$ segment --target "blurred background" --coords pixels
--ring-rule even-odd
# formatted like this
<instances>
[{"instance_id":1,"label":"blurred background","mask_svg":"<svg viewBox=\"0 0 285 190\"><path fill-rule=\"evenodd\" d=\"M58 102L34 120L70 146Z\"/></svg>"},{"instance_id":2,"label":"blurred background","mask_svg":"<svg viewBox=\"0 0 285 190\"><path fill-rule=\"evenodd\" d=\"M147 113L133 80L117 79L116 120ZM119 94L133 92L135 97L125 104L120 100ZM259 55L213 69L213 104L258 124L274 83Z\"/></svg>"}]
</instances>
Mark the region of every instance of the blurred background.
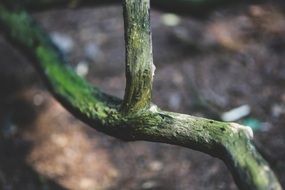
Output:
<instances>
[{"instance_id":1,"label":"blurred background","mask_svg":"<svg viewBox=\"0 0 285 190\"><path fill-rule=\"evenodd\" d=\"M38 75L25 58L14 49L0 35L0 189L7 190L92 190L96 189L109 190L182 190L186 189L201 190L236 190L237 188L228 170L221 161L205 154L180 147L163 144L143 142L124 142L93 130L72 116L47 92ZM285 182L285 15L283 4L271 2L253 5L243 4L217 10L202 19L189 16L183 16L153 10L151 16L153 33L154 61L157 68L154 81L153 102L167 110L227 121L235 121L251 127L255 133L255 143L262 154L268 161L284 186ZM32 14L36 19L48 32L53 40L60 48L77 73L106 92L122 98L125 86L124 67L124 31L121 6L111 6L73 10L55 10Z\"/></svg>"}]
</instances>

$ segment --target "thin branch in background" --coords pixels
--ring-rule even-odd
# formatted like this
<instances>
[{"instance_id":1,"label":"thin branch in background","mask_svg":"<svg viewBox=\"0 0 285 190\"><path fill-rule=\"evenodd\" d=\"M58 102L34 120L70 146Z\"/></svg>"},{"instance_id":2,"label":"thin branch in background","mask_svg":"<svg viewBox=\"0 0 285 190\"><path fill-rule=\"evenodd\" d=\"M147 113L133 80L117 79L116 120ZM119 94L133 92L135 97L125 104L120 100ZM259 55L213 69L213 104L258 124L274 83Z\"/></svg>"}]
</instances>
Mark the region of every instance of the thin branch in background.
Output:
<instances>
[{"instance_id":1,"label":"thin branch in background","mask_svg":"<svg viewBox=\"0 0 285 190\"><path fill-rule=\"evenodd\" d=\"M164 11L186 15L194 16L200 18L204 18L208 16L212 12L218 8L232 6L243 3L256 4L266 2L266 0L206 0L151 0L151 4L153 8ZM52 9L69 8L94 7L104 5L120 4L123 1L119 0L47 0L1 0L1 3L10 7L17 8L24 8L28 10L37 12L40 11Z\"/></svg>"}]
</instances>

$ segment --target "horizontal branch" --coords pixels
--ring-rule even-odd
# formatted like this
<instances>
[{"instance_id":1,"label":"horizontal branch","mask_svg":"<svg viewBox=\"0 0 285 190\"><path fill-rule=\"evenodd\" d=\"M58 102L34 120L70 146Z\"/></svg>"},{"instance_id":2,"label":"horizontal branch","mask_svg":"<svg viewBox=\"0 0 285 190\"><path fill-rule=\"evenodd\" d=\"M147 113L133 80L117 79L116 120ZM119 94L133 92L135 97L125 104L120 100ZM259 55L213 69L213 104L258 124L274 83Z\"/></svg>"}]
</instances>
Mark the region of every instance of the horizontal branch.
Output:
<instances>
[{"instance_id":1,"label":"horizontal branch","mask_svg":"<svg viewBox=\"0 0 285 190\"><path fill-rule=\"evenodd\" d=\"M0 30L17 49L30 59L51 91L60 103L76 117L90 125L94 129L124 140L143 140L178 145L201 151L224 160L227 165L230 169L239 187L244 190L280 190L282 189L276 177L265 160L261 156L257 151L251 141L252 133L251 129L237 124L220 122L192 116L181 114L162 111L154 105L147 109L141 112L128 115L124 115L120 113L120 107L122 101L103 93L98 89L92 86L74 73L71 69L67 67L58 50L52 43L47 35L34 21L28 14L22 11L14 12L10 11L0 4Z\"/></svg>"},{"instance_id":2,"label":"horizontal branch","mask_svg":"<svg viewBox=\"0 0 285 190\"><path fill-rule=\"evenodd\" d=\"M194 16L203 17L207 15L214 10L222 7L234 5L240 3L251 3L264 2L264 0L221 0L151 0L151 6L159 10L166 11L181 14ZM39 11L58 8L69 8L88 7L104 5L117 4L121 3L121 0L47 0L2 0L1 2L7 6L13 7L24 8L33 11Z\"/></svg>"}]
</instances>

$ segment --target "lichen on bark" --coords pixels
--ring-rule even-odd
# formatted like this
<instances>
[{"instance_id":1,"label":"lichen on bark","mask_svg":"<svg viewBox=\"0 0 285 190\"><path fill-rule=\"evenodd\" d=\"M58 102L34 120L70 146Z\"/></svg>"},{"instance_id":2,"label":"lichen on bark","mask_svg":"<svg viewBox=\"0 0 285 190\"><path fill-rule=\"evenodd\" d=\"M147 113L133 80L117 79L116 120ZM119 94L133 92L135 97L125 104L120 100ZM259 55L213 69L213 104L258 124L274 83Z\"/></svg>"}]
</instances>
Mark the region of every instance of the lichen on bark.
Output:
<instances>
[{"instance_id":1,"label":"lichen on bark","mask_svg":"<svg viewBox=\"0 0 285 190\"><path fill-rule=\"evenodd\" d=\"M123 0L123 4L125 27L126 58L126 87L124 101L122 107L123 112L128 113L136 112L142 109L149 108L151 99L152 84L154 68L153 65L152 46L149 9L149 0Z\"/></svg>"},{"instance_id":2,"label":"lichen on bark","mask_svg":"<svg viewBox=\"0 0 285 190\"><path fill-rule=\"evenodd\" d=\"M127 85L133 85L134 90L127 91L124 101L101 92L98 88L94 87L78 76L66 65L64 60L58 50L51 41L48 36L26 12L21 10L16 10L12 11L4 6L0 3L0 30L15 47L25 55L35 67L49 89L63 106L81 120L85 122L95 129L115 137L125 140L142 140L172 144L182 146L204 152L224 160L227 165L230 169L240 189L245 190L280 190L282 189L275 175L267 163L257 151L251 141L251 132L245 127L234 124L206 119L183 114L169 112L161 110L156 106L150 103L152 76L151 33L146 32L150 30L149 21L146 17L149 13L148 7L149 5L146 0L137 1L133 0L126 0L125 8L128 15L125 14L126 22L130 22L125 29L130 31L126 31L126 39L133 38L125 44L130 48L135 46L135 50L129 49L129 59L127 59L127 71L129 73ZM136 14L136 9L142 9L140 14ZM144 55L141 57L137 54L142 51ZM125 109L122 113L121 104ZM147 81L137 81L138 79L147 80ZM142 41L148 43L142 45ZM139 41L142 36L143 40Z\"/></svg>"}]
</instances>

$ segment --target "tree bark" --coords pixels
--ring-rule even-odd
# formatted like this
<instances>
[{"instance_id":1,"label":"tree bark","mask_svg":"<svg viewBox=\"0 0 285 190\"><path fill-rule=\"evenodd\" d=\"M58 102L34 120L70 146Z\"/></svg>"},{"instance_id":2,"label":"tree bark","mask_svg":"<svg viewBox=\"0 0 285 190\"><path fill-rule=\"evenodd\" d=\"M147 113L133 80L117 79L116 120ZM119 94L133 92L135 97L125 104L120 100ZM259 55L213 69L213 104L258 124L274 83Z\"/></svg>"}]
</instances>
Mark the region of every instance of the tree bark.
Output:
<instances>
[{"instance_id":1,"label":"tree bark","mask_svg":"<svg viewBox=\"0 0 285 190\"><path fill-rule=\"evenodd\" d=\"M64 60L58 50L51 41L48 36L25 11L12 11L8 9L0 4L0 30L15 47L27 57L31 61L50 90L61 104L76 117L85 122L95 129L117 138L130 141L139 140L167 143L186 147L206 153L224 160L231 171L238 186L243 190L280 190L282 189L275 175L267 163L257 151L252 143L252 130L248 127L243 126L233 123L220 122L192 116L181 114L163 111L156 106L152 104L148 107L143 106L134 112L122 112L121 107L123 101L103 93L98 88L94 87L78 76L66 65ZM135 7L140 5L131 7L130 16L135 16ZM144 19L148 25L150 20ZM130 42L130 46L137 45ZM127 36L133 33L127 32ZM137 62L130 62L131 65ZM147 41L151 37L146 37ZM135 1L138 3L144 1ZM149 68L148 64L145 68ZM133 72L131 68L129 72Z\"/></svg>"},{"instance_id":2,"label":"tree bark","mask_svg":"<svg viewBox=\"0 0 285 190\"><path fill-rule=\"evenodd\" d=\"M122 111L128 114L133 112L137 112L143 109L147 109L150 107L153 77L154 73L154 68L152 50L151 28L150 25L150 9L149 0L123 0L123 5L125 26L126 60L126 86L125 95L122 107Z\"/></svg>"}]
</instances>

